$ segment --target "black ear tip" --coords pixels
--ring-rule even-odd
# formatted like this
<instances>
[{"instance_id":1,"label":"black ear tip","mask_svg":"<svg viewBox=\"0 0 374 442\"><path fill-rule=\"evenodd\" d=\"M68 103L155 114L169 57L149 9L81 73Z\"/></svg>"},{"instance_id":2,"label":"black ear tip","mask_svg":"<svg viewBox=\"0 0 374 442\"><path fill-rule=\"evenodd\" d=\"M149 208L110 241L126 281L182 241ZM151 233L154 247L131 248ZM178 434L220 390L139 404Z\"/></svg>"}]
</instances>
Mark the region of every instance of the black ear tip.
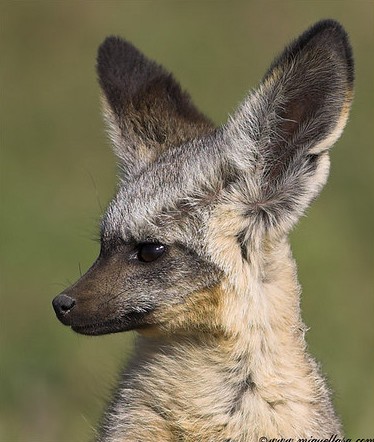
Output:
<instances>
[{"instance_id":1,"label":"black ear tip","mask_svg":"<svg viewBox=\"0 0 374 442\"><path fill-rule=\"evenodd\" d=\"M348 34L343 26L337 21L333 19L325 19L318 22L309 29L310 37L319 34L321 39L325 39L327 44L334 44L342 49L343 55L345 58L349 67L352 68L353 73L353 57L352 50Z\"/></svg>"},{"instance_id":2,"label":"black ear tip","mask_svg":"<svg viewBox=\"0 0 374 442\"><path fill-rule=\"evenodd\" d=\"M113 60L122 59L129 56L129 54L133 53L138 53L137 49L133 45L122 38L118 36L108 36L99 47L97 57L97 63L98 69L101 64L105 64Z\"/></svg>"},{"instance_id":3,"label":"black ear tip","mask_svg":"<svg viewBox=\"0 0 374 442\"><path fill-rule=\"evenodd\" d=\"M98 50L96 68L99 82L109 101L117 101L124 102L125 96L129 97L138 87L143 80L153 63L147 59L137 48L127 41L120 37L116 36L109 36L103 41Z\"/></svg>"},{"instance_id":4,"label":"black ear tip","mask_svg":"<svg viewBox=\"0 0 374 442\"><path fill-rule=\"evenodd\" d=\"M119 51L121 44L122 43L120 37L113 36L109 36L102 42L98 49L97 56L97 62L96 67L99 75L105 67L110 64L111 60L115 54Z\"/></svg>"},{"instance_id":5,"label":"black ear tip","mask_svg":"<svg viewBox=\"0 0 374 442\"><path fill-rule=\"evenodd\" d=\"M102 48L104 49L108 47L114 46L120 44L125 41L119 36L113 35L109 35L111 36L107 36L101 44L99 48L99 52Z\"/></svg>"},{"instance_id":6,"label":"black ear tip","mask_svg":"<svg viewBox=\"0 0 374 442\"><path fill-rule=\"evenodd\" d=\"M343 27L337 20L328 18L330 19L323 19L315 23L315 24L311 26L310 30L311 34L316 34L327 29L334 31L332 32L337 32L342 34L346 34L346 32Z\"/></svg>"},{"instance_id":7,"label":"black ear tip","mask_svg":"<svg viewBox=\"0 0 374 442\"><path fill-rule=\"evenodd\" d=\"M308 45L313 44L322 48L323 47L333 50L340 56L346 65L347 77L348 83L352 85L354 78L354 63L352 50L347 32L339 22L333 19L323 19L313 25L308 29L294 42L289 46L288 50L291 55L301 50Z\"/></svg>"},{"instance_id":8,"label":"black ear tip","mask_svg":"<svg viewBox=\"0 0 374 442\"><path fill-rule=\"evenodd\" d=\"M123 41L120 37L116 36L109 36L105 38L105 39L101 44L98 49L98 59L99 59L109 52L111 52L121 45L122 40Z\"/></svg>"},{"instance_id":9,"label":"black ear tip","mask_svg":"<svg viewBox=\"0 0 374 442\"><path fill-rule=\"evenodd\" d=\"M105 39L100 45L98 50L98 54L109 52L123 51L130 50L136 50L133 45L123 38L119 36L112 35L105 38Z\"/></svg>"},{"instance_id":10,"label":"black ear tip","mask_svg":"<svg viewBox=\"0 0 374 442\"><path fill-rule=\"evenodd\" d=\"M299 46L303 47L311 41L315 41L318 45L325 45L331 47L333 44L339 48L344 47L351 52L348 35L347 33L341 24L335 20L331 19L325 19L316 23L304 32L298 40Z\"/></svg>"}]
</instances>

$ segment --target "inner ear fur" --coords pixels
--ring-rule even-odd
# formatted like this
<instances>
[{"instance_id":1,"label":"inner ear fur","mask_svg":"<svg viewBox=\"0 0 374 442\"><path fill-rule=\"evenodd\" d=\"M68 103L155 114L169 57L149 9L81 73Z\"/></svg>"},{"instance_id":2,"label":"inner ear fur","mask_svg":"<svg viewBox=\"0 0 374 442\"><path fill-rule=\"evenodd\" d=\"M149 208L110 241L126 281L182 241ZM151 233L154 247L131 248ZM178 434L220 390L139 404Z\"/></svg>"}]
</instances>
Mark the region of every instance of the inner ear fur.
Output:
<instances>
[{"instance_id":1,"label":"inner ear fur","mask_svg":"<svg viewBox=\"0 0 374 442\"><path fill-rule=\"evenodd\" d=\"M276 227L283 232L289 230L323 186L327 178L329 165L327 151L340 136L347 120L353 93L354 68L351 48L346 33L340 24L332 20L323 20L312 27L293 42L275 59L259 87L245 100L227 126L230 159L237 169L241 171L242 177L238 194L242 195L241 202L245 201L247 208L245 213L256 217L269 228Z\"/></svg>"},{"instance_id":2,"label":"inner ear fur","mask_svg":"<svg viewBox=\"0 0 374 442\"><path fill-rule=\"evenodd\" d=\"M118 37L108 37L99 48L97 60L97 70L99 81L103 94L104 116L107 121L116 154L122 161L122 168L126 169L130 175L140 170L167 148L175 146L209 132L214 128L212 123L200 112L196 109L187 93L183 91L172 75L161 66L146 57L131 44Z\"/></svg>"},{"instance_id":3,"label":"inner ear fur","mask_svg":"<svg viewBox=\"0 0 374 442\"><path fill-rule=\"evenodd\" d=\"M267 153L271 156L278 158L286 157L298 149L313 150L318 153L317 145L328 138L330 142L320 147L320 152L332 145L340 135L342 127L336 128L342 117L347 116L352 96L354 73L352 53L347 34L338 22L331 20L324 20L313 26L287 47L280 56L275 59L263 80L259 92L259 98L263 107L259 113L259 135L265 135ZM336 137L330 139L331 135L337 129Z\"/></svg>"},{"instance_id":4,"label":"inner ear fur","mask_svg":"<svg viewBox=\"0 0 374 442\"><path fill-rule=\"evenodd\" d=\"M352 52L346 33L340 24L331 20L326 20L318 23L303 34L284 51L273 63L265 77L263 83L269 85L270 91L273 87L278 97L274 111L278 120L272 142L274 149L280 149L289 147L295 149L306 145L308 150L321 142L335 130L343 112L347 113L347 103L351 102L354 76Z\"/></svg>"}]
</instances>

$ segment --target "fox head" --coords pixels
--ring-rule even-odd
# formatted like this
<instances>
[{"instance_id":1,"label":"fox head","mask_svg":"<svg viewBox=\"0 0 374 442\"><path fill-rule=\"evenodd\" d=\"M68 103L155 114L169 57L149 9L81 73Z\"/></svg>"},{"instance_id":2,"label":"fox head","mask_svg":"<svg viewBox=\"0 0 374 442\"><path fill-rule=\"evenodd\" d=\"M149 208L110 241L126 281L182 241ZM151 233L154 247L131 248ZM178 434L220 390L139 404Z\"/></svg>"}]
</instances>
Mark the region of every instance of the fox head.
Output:
<instances>
[{"instance_id":1,"label":"fox head","mask_svg":"<svg viewBox=\"0 0 374 442\"><path fill-rule=\"evenodd\" d=\"M229 286L237 290L244 286L245 297L252 298L251 285L242 284L263 271L261 264L268 249L282 242L313 199L317 196L327 179L329 167L328 151L340 136L347 120L353 93L353 60L347 35L341 25L330 19L316 24L294 41L274 60L257 89L250 93L224 126L217 128L197 109L169 72L143 55L131 44L117 37L108 37L98 50L97 67L105 118L121 172L118 190L101 221L101 251L95 263L77 282L54 299L53 306L60 321L79 333L96 335L130 330L202 330L220 327L220 311L231 302Z\"/></svg>"}]
</instances>

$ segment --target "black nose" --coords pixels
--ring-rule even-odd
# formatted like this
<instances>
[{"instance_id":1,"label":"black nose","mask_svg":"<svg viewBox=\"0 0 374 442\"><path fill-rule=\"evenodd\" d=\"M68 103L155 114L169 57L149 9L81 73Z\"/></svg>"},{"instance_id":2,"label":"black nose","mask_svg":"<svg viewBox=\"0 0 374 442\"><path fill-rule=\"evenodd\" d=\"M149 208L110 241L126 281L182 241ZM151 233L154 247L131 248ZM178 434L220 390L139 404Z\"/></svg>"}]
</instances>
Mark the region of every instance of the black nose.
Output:
<instances>
[{"instance_id":1,"label":"black nose","mask_svg":"<svg viewBox=\"0 0 374 442\"><path fill-rule=\"evenodd\" d=\"M54 309L57 316L61 321L64 316L65 316L72 310L76 303L74 299L69 296L64 294L59 295L53 299L52 304Z\"/></svg>"}]
</instances>

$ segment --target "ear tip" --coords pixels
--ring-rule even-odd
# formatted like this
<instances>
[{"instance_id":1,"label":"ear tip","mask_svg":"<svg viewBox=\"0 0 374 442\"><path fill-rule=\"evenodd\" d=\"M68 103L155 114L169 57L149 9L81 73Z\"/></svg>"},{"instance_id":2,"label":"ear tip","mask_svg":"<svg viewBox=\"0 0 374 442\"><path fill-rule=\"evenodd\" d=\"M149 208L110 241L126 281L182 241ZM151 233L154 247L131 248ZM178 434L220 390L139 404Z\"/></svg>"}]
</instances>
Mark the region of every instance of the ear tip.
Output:
<instances>
[{"instance_id":1,"label":"ear tip","mask_svg":"<svg viewBox=\"0 0 374 442\"><path fill-rule=\"evenodd\" d=\"M343 26L337 21L333 19L323 19L314 24L298 37L298 38L291 42L284 52L274 61L268 72L269 72L277 65L288 59L293 61L297 55L305 50L316 50L323 58L323 53L328 54L334 52L342 64L342 72L345 72L346 82L348 88L353 90L354 74L354 60L351 46L349 41L349 37ZM327 60L329 56L324 57Z\"/></svg>"},{"instance_id":2,"label":"ear tip","mask_svg":"<svg viewBox=\"0 0 374 442\"><path fill-rule=\"evenodd\" d=\"M349 84L353 84L354 78L354 61L352 48L349 39L349 35L341 23L334 19L323 19L311 26L299 39L308 42L314 38L318 39L318 44L330 47L331 49L335 49L344 60L347 68L347 79Z\"/></svg>"},{"instance_id":3,"label":"ear tip","mask_svg":"<svg viewBox=\"0 0 374 442\"><path fill-rule=\"evenodd\" d=\"M97 55L97 69L99 73L109 65L114 64L118 64L119 61L123 61L131 59L135 57L141 58L140 52L130 43L118 36L108 36L102 43L99 47Z\"/></svg>"},{"instance_id":4,"label":"ear tip","mask_svg":"<svg viewBox=\"0 0 374 442\"><path fill-rule=\"evenodd\" d=\"M330 44L334 42L334 41L341 42L344 44L349 44L348 34L342 25L337 21L333 19L324 19L317 22L310 27L301 35L297 41L302 48L305 45L310 41L314 39L317 39L319 43L325 43Z\"/></svg>"},{"instance_id":5,"label":"ear tip","mask_svg":"<svg viewBox=\"0 0 374 442\"><path fill-rule=\"evenodd\" d=\"M100 56L106 53L111 52L116 52L118 51L125 52L132 49L132 50L136 50L134 46L126 40L119 36L113 35L106 37L99 47L98 50L98 56Z\"/></svg>"},{"instance_id":6,"label":"ear tip","mask_svg":"<svg viewBox=\"0 0 374 442\"><path fill-rule=\"evenodd\" d=\"M318 33L326 30L330 30L339 34L347 35L347 34L344 28L341 24L341 23L334 19L328 18L327 19L323 19L317 22L309 28L310 29L305 32L310 32L311 36Z\"/></svg>"},{"instance_id":7,"label":"ear tip","mask_svg":"<svg viewBox=\"0 0 374 442\"><path fill-rule=\"evenodd\" d=\"M137 48L123 38L116 36L108 36L98 48L96 68L100 85L110 102L122 105L138 88L150 73L159 70L152 61L148 60Z\"/></svg>"}]
</instances>

